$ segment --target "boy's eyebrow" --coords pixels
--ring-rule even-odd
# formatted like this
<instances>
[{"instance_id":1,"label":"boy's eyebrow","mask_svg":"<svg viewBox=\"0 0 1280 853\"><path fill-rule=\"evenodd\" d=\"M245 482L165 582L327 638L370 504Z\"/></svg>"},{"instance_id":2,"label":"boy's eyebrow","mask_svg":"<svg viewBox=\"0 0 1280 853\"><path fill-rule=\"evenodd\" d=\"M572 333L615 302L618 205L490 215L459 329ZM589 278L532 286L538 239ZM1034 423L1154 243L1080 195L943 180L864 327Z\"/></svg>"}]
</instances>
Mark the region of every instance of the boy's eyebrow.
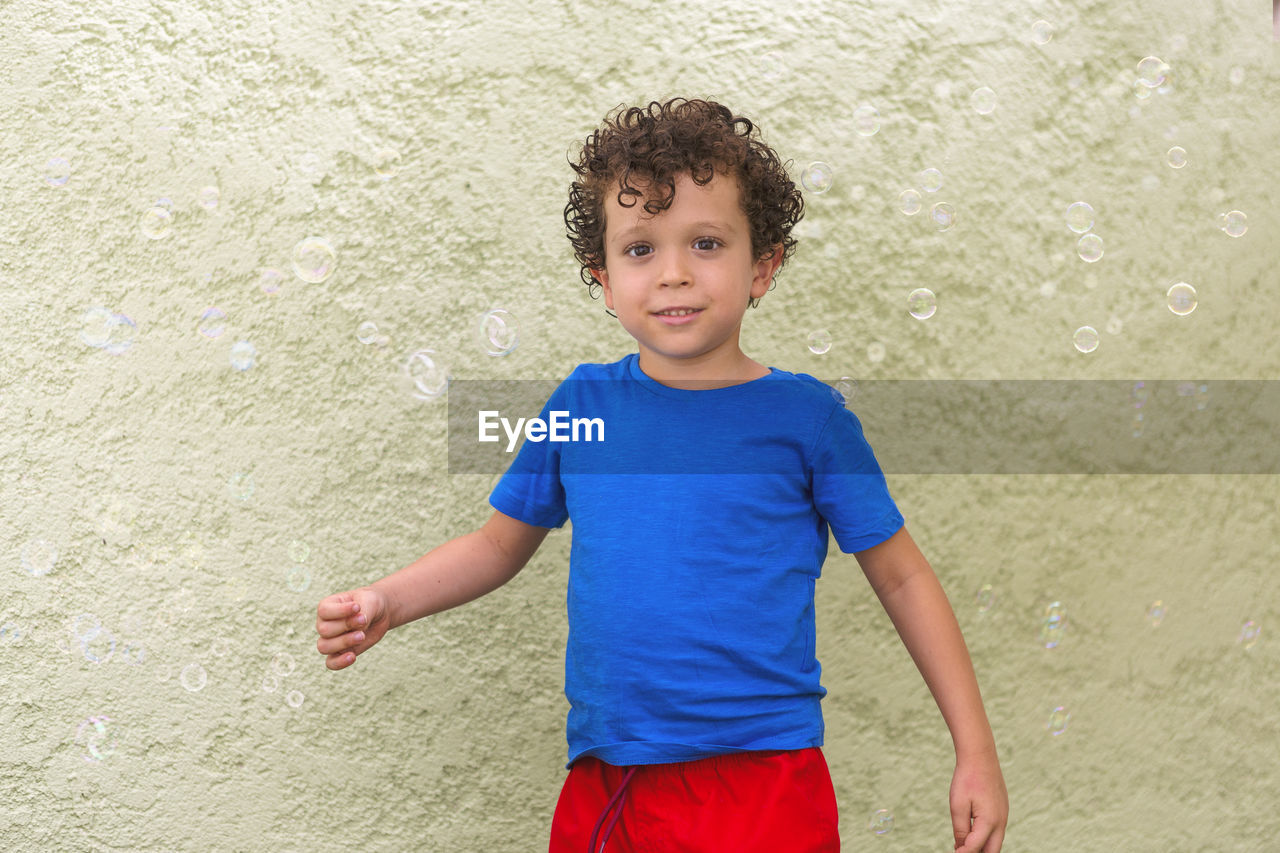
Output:
<instances>
[{"instance_id":1,"label":"boy's eyebrow","mask_svg":"<svg viewBox=\"0 0 1280 853\"><path fill-rule=\"evenodd\" d=\"M716 221L706 220L692 223L688 227L690 231L709 229L731 232L733 230L727 223ZM620 232L614 237L614 241L620 241L625 240L636 234L642 234L647 230L644 224L640 224L624 230Z\"/></svg>"}]
</instances>

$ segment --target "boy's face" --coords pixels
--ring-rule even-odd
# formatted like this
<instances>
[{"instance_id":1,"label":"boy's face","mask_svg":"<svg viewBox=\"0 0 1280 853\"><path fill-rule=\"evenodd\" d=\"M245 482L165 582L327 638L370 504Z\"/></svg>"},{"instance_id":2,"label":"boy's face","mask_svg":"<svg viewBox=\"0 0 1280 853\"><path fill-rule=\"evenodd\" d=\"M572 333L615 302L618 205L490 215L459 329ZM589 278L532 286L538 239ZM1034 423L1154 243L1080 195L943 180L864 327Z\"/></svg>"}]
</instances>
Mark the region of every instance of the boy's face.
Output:
<instances>
[{"instance_id":1,"label":"boy's face","mask_svg":"<svg viewBox=\"0 0 1280 853\"><path fill-rule=\"evenodd\" d=\"M603 287L606 304L639 344L641 365L648 373L698 373L709 378L728 378L741 369L744 357L738 345L740 327L749 299L763 297L781 261L782 251L776 251L772 259L757 261L752 256L749 222L740 205L737 178L717 172L709 183L699 187L687 172L677 176L672 206L653 217L643 211L643 199L628 208L618 204L616 182L605 199L605 269L591 272ZM660 312L682 307L695 309L693 314L683 317L663 316ZM635 184L644 193L648 185Z\"/></svg>"}]
</instances>

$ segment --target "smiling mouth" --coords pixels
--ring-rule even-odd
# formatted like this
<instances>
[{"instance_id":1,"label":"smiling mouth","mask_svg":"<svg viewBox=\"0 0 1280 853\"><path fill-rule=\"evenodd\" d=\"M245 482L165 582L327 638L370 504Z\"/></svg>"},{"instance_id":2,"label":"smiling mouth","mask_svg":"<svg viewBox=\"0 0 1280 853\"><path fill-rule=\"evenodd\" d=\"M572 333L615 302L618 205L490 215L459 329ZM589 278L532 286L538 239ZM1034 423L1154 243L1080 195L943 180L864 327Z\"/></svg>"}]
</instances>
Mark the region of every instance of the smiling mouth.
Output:
<instances>
[{"instance_id":1,"label":"smiling mouth","mask_svg":"<svg viewBox=\"0 0 1280 853\"><path fill-rule=\"evenodd\" d=\"M676 309L678 310L654 312L656 316L678 317L687 316L697 313L703 309Z\"/></svg>"}]
</instances>

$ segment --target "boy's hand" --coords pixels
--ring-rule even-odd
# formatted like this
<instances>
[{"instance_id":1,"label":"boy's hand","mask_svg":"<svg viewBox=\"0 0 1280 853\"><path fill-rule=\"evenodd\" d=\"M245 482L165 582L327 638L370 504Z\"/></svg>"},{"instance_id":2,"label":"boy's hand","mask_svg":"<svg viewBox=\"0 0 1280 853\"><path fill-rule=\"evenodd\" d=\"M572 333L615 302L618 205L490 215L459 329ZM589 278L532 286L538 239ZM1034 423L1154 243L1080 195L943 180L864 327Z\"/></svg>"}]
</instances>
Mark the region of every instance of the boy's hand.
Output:
<instances>
[{"instance_id":1,"label":"boy's hand","mask_svg":"<svg viewBox=\"0 0 1280 853\"><path fill-rule=\"evenodd\" d=\"M356 589L331 595L321 600L317 607L316 629L320 636L317 645L318 652L326 656L326 667L332 670L342 669L352 664L357 656L376 644L385 634L390 627L387 603L382 593L370 587Z\"/></svg>"},{"instance_id":2,"label":"boy's hand","mask_svg":"<svg viewBox=\"0 0 1280 853\"><path fill-rule=\"evenodd\" d=\"M1009 813L1008 795L996 755L992 752L958 759L950 791L950 808L953 825L956 853L999 853L1003 842Z\"/></svg>"}]
</instances>

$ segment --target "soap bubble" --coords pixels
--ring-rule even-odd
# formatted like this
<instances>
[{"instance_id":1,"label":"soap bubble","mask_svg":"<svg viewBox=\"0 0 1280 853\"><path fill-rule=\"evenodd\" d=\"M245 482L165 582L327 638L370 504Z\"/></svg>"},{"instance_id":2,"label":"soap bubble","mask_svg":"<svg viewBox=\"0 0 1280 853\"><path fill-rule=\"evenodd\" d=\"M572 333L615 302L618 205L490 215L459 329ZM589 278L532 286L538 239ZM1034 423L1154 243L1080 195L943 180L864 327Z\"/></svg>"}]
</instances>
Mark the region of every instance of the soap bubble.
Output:
<instances>
[{"instance_id":1,"label":"soap bubble","mask_svg":"<svg viewBox=\"0 0 1280 853\"><path fill-rule=\"evenodd\" d=\"M977 113L985 115L990 114L994 109L996 101L996 96L994 91L989 87L984 86L975 90L971 96L971 104Z\"/></svg>"},{"instance_id":2,"label":"soap bubble","mask_svg":"<svg viewBox=\"0 0 1280 853\"><path fill-rule=\"evenodd\" d=\"M801 180L805 188L816 194L824 193L831 188L833 181L832 168L824 162L816 161L809 164L802 173Z\"/></svg>"},{"instance_id":3,"label":"soap bubble","mask_svg":"<svg viewBox=\"0 0 1280 853\"><path fill-rule=\"evenodd\" d=\"M328 241L319 237L308 237L296 244L293 251L292 268L296 275L303 280L310 283L322 283L332 275L336 261L336 252Z\"/></svg>"},{"instance_id":4,"label":"soap bubble","mask_svg":"<svg viewBox=\"0 0 1280 853\"><path fill-rule=\"evenodd\" d=\"M812 353L821 355L826 353L830 350L832 343L832 338L829 332L825 329L820 329L811 332L808 336L808 348Z\"/></svg>"},{"instance_id":5,"label":"soap bubble","mask_svg":"<svg viewBox=\"0 0 1280 853\"><path fill-rule=\"evenodd\" d=\"M400 153L392 148L381 148L374 153L374 168L379 177L384 180L388 180L397 175L400 169Z\"/></svg>"},{"instance_id":6,"label":"soap bubble","mask_svg":"<svg viewBox=\"0 0 1280 853\"><path fill-rule=\"evenodd\" d=\"M926 288L917 288L908 295L907 303L910 315L917 319L923 320L932 317L936 311L936 296L932 291Z\"/></svg>"},{"instance_id":7,"label":"soap bubble","mask_svg":"<svg viewBox=\"0 0 1280 853\"><path fill-rule=\"evenodd\" d=\"M172 220L172 213L164 207L156 205L149 209L142 215L141 228L145 236L153 240L158 240L164 237L169 233Z\"/></svg>"},{"instance_id":8,"label":"soap bubble","mask_svg":"<svg viewBox=\"0 0 1280 853\"><path fill-rule=\"evenodd\" d=\"M1167 305L1172 312L1180 316L1184 316L1193 312L1197 305L1197 296L1194 287L1184 282L1178 282L1170 287L1167 293Z\"/></svg>"},{"instance_id":9,"label":"soap bubble","mask_svg":"<svg viewBox=\"0 0 1280 853\"><path fill-rule=\"evenodd\" d=\"M1068 227L1075 233L1085 233L1091 229L1095 220L1095 212L1091 205L1081 200L1070 205L1067 210L1066 219Z\"/></svg>"},{"instance_id":10,"label":"soap bubble","mask_svg":"<svg viewBox=\"0 0 1280 853\"><path fill-rule=\"evenodd\" d=\"M405 363L405 372L413 383L414 395L420 399L430 399L438 397L446 391L450 377L446 367L433 350L425 349L416 351L409 356Z\"/></svg>"},{"instance_id":11,"label":"soap bubble","mask_svg":"<svg viewBox=\"0 0 1280 853\"><path fill-rule=\"evenodd\" d=\"M853 117L855 132L862 136L872 136L880 129L880 117L878 112L873 106L863 105L854 110Z\"/></svg>"},{"instance_id":12,"label":"soap bubble","mask_svg":"<svg viewBox=\"0 0 1280 853\"><path fill-rule=\"evenodd\" d=\"M988 612L994 604L994 593L992 585L988 584L984 584L978 591L975 597L979 613L984 613Z\"/></svg>"},{"instance_id":13,"label":"soap bubble","mask_svg":"<svg viewBox=\"0 0 1280 853\"><path fill-rule=\"evenodd\" d=\"M1184 167L1188 163L1187 152L1181 146L1174 146L1169 149L1167 153L1167 161L1169 166L1176 169Z\"/></svg>"},{"instance_id":14,"label":"soap bubble","mask_svg":"<svg viewBox=\"0 0 1280 853\"><path fill-rule=\"evenodd\" d=\"M203 208L211 211L217 208L220 200L220 190L215 186L206 186L201 188L198 194L198 203Z\"/></svg>"},{"instance_id":15,"label":"soap bubble","mask_svg":"<svg viewBox=\"0 0 1280 853\"><path fill-rule=\"evenodd\" d=\"M1157 628L1162 622L1166 614L1167 609L1162 600L1156 600L1147 608L1146 619L1152 628Z\"/></svg>"},{"instance_id":16,"label":"soap bubble","mask_svg":"<svg viewBox=\"0 0 1280 853\"><path fill-rule=\"evenodd\" d=\"M1098 347L1099 341L1099 336L1097 330L1090 326L1083 326L1076 330L1073 336L1073 344L1077 350L1083 353L1091 353Z\"/></svg>"},{"instance_id":17,"label":"soap bubble","mask_svg":"<svg viewBox=\"0 0 1280 853\"><path fill-rule=\"evenodd\" d=\"M47 575L52 572L56 564L58 553L56 547L45 539L32 539L24 545L21 555L21 562L25 571L33 577L39 577Z\"/></svg>"},{"instance_id":18,"label":"soap bubble","mask_svg":"<svg viewBox=\"0 0 1280 853\"><path fill-rule=\"evenodd\" d=\"M1058 736L1065 732L1070 719L1070 714L1063 706L1058 706L1051 711L1046 727L1050 734L1054 736Z\"/></svg>"},{"instance_id":19,"label":"soap bubble","mask_svg":"<svg viewBox=\"0 0 1280 853\"><path fill-rule=\"evenodd\" d=\"M208 678L206 670L198 662L193 662L184 667L180 674L180 682L185 689L192 693L200 691L206 685Z\"/></svg>"},{"instance_id":20,"label":"soap bubble","mask_svg":"<svg viewBox=\"0 0 1280 853\"><path fill-rule=\"evenodd\" d=\"M893 827L893 816L891 811L887 809L879 809L872 814L868 823L868 828L874 833L878 835L883 835L891 831Z\"/></svg>"},{"instance_id":21,"label":"soap bubble","mask_svg":"<svg viewBox=\"0 0 1280 853\"><path fill-rule=\"evenodd\" d=\"M1237 210L1234 210L1219 216L1220 227L1228 236L1235 237L1241 237L1247 230L1247 215Z\"/></svg>"},{"instance_id":22,"label":"soap bubble","mask_svg":"<svg viewBox=\"0 0 1280 853\"><path fill-rule=\"evenodd\" d=\"M913 189L907 189L900 194L899 201L900 208L905 215L913 215L922 209L922 205L920 193Z\"/></svg>"},{"instance_id":23,"label":"soap bubble","mask_svg":"<svg viewBox=\"0 0 1280 853\"><path fill-rule=\"evenodd\" d=\"M235 370L243 372L248 370L254 366L257 354L256 350L248 340L241 340L232 346L230 353L230 364Z\"/></svg>"},{"instance_id":24,"label":"soap bubble","mask_svg":"<svg viewBox=\"0 0 1280 853\"><path fill-rule=\"evenodd\" d=\"M931 209L931 218L937 227L939 231L949 230L955 223L956 217L955 209L951 204L943 202L934 205Z\"/></svg>"},{"instance_id":25,"label":"soap bubble","mask_svg":"<svg viewBox=\"0 0 1280 853\"><path fill-rule=\"evenodd\" d=\"M71 166L67 158L56 156L48 161L44 168L44 178L49 185L57 187L65 186L69 180L71 172Z\"/></svg>"},{"instance_id":26,"label":"soap bubble","mask_svg":"<svg viewBox=\"0 0 1280 853\"><path fill-rule=\"evenodd\" d=\"M225 313L219 308L214 305L203 310L197 329L199 333L208 338L217 338L225 331Z\"/></svg>"},{"instance_id":27,"label":"soap bubble","mask_svg":"<svg viewBox=\"0 0 1280 853\"><path fill-rule=\"evenodd\" d=\"M488 355L497 357L509 354L517 346L519 327L515 317L504 309L493 309L481 315L479 323L479 337L483 348Z\"/></svg>"},{"instance_id":28,"label":"soap bubble","mask_svg":"<svg viewBox=\"0 0 1280 853\"><path fill-rule=\"evenodd\" d=\"M1043 20L1037 20L1032 26L1032 39L1035 44L1040 45L1046 44L1052 39L1053 33L1053 27L1050 23Z\"/></svg>"},{"instance_id":29,"label":"soap bubble","mask_svg":"<svg viewBox=\"0 0 1280 853\"><path fill-rule=\"evenodd\" d=\"M939 170L935 168L926 168L920 174L921 187L928 192L935 192L941 188L943 180L943 176Z\"/></svg>"},{"instance_id":30,"label":"soap bubble","mask_svg":"<svg viewBox=\"0 0 1280 853\"><path fill-rule=\"evenodd\" d=\"M1242 627L1237 640L1245 649L1251 649L1256 645L1260 637L1261 627L1252 620L1248 620Z\"/></svg>"},{"instance_id":31,"label":"soap bubble","mask_svg":"<svg viewBox=\"0 0 1280 853\"><path fill-rule=\"evenodd\" d=\"M1081 237L1077 245L1077 252L1080 258L1085 261L1091 263L1098 261L1104 255L1102 238L1097 235L1092 233L1088 233Z\"/></svg>"},{"instance_id":32,"label":"soap bubble","mask_svg":"<svg viewBox=\"0 0 1280 853\"><path fill-rule=\"evenodd\" d=\"M1163 84L1170 69L1167 63L1156 57L1147 56L1137 64L1137 80L1144 86L1151 88L1155 88Z\"/></svg>"}]
</instances>

